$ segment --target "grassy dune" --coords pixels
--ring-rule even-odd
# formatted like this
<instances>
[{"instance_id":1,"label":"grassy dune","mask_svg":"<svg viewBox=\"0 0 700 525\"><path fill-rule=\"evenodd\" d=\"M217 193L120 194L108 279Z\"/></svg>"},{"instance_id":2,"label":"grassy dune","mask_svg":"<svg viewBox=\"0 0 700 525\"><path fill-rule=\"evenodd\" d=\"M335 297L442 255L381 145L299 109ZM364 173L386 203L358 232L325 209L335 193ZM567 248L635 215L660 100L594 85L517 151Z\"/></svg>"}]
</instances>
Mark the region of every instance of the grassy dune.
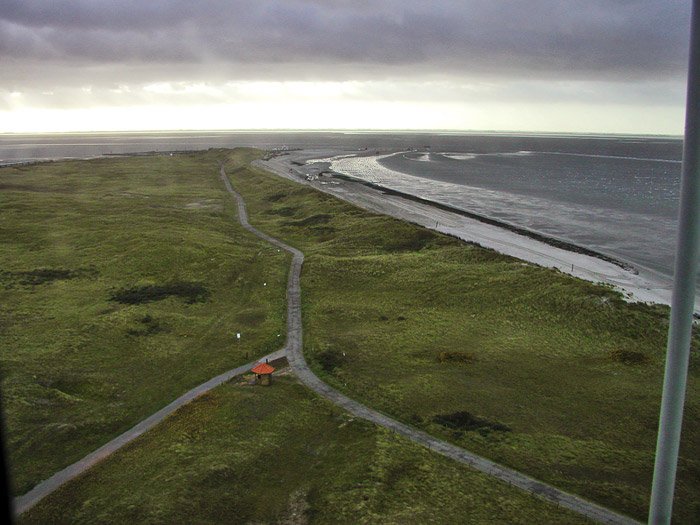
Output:
<instances>
[{"instance_id":1,"label":"grassy dune","mask_svg":"<svg viewBox=\"0 0 700 525\"><path fill-rule=\"evenodd\" d=\"M1 364L15 491L19 494L145 417L185 390L258 354L278 348L283 327L288 258L238 227L231 198L224 192L211 154L48 164L2 170L2 299ZM206 394L76 480L65 485L22 516L19 523L168 523L275 522L354 523L457 522L530 523L540 518L559 523L581 523L581 518L448 460L370 424L353 420L288 377L281 377L272 388L253 388L235 381Z\"/></svg>"},{"instance_id":2,"label":"grassy dune","mask_svg":"<svg viewBox=\"0 0 700 525\"><path fill-rule=\"evenodd\" d=\"M64 162L0 169L0 260L0 367L15 493L23 494L35 484L88 453L195 386L262 353L278 349L284 328L286 276L289 258L238 226L233 203L221 184L216 163L199 155Z\"/></svg>"},{"instance_id":3,"label":"grassy dune","mask_svg":"<svg viewBox=\"0 0 700 525\"><path fill-rule=\"evenodd\" d=\"M335 387L370 406L446 440L639 519L646 517L653 465L668 315L667 307L625 303L615 291L504 256L386 217L371 214L312 190L252 169L236 171L232 181L248 202L252 221L257 227L305 251L306 259L302 279L306 356L318 374ZM700 464L694 451L700 435L700 390L698 382L698 337L694 342L675 508L676 520L682 524L700 520ZM456 352L465 357L461 362L439 358L443 352ZM230 169L246 159L238 152L230 157Z\"/></svg>"},{"instance_id":4,"label":"grassy dune","mask_svg":"<svg viewBox=\"0 0 700 525\"><path fill-rule=\"evenodd\" d=\"M72 483L67 484L24 515L19 523L286 523L388 523L493 523L497 524L584 523L582 518L442 457L374 425L355 420L287 376L281 376L268 388L246 386L233 381L204 395L169 417L166 421Z\"/></svg>"},{"instance_id":5,"label":"grassy dune","mask_svg":"<svg viewBox=\"0 0 700 525\"><path fill-rule=\"evenodd\" d=\"M386 217L375 215L247 166L260 152L237 150L188 155L41 164L0 170L0 255L0 365L15 489L18 494L96 448L195 385L281 345L277 334L283 333L288 257L238 227L233 200L224 193L215 159L224 159L234 187L244 196L253 225L303 250L307 256L302 276L305 355L318 374L339 390L411 425L622 512L644 519L649 492L663 365L667 308L627 304L614 292ZM410 523L577 523L580 518L447 460L369 424L351 420L287 376L268 389L229 383L193 403L24 515L23 523L229 522ZM674 520L684 524L700 520L700 464L694 451L699 435L698 343L694 343Z\"/></svg>"}]
</instances>

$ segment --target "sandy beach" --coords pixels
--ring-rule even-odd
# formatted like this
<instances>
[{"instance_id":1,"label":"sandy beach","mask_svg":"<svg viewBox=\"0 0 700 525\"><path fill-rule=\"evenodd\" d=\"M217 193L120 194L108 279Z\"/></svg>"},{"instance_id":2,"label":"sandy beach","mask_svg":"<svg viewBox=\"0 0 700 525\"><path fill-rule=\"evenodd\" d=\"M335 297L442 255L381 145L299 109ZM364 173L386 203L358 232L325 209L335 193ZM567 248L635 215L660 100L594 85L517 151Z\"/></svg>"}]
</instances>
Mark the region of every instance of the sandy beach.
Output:
<instances>
[{"instance_id":1,"label":"sandy beach","mask_svg":"<svg viewBox=\"0 0 700 525\"><path fill-rule=\"evenodd\" d=\"M396 217L497 251L545 267L553 267L560 271L589 281L611 285L623 293L629 301L638 301L671 305L672 283L667 277L647 269L633 268L626 264L617 264L604 258L581 253L573 245L566 249L511 230L488 221L479 220L424 201L369 186L362 182L320 173L327 169L328 163L306 164L307 161L354 153L346 150L307 150L293 151L265 160L256 161L255 165L285 178L308 185L371 211ZM695 312L700 312L700 301L696 300Z\"/></svg>"}]
</instances>

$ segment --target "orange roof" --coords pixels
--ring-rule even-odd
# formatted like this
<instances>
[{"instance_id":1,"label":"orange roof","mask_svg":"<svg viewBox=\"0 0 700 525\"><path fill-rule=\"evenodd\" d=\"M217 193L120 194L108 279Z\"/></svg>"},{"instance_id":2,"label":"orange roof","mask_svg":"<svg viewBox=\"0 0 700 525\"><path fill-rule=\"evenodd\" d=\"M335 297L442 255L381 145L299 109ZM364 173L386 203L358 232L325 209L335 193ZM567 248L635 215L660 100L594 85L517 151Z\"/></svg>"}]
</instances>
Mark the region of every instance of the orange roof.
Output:
<instances>
[{"instance_id":1,"label":"orange roof","mask_svg":"<svg viewBox=\"0 0 700 525\"><path fill-rule=\"evenodd\" d=\"M274 372L275 368L269 365L264 363L259 363L261 364L256 365L252 370L253 373L260 374L270 374Z\"/></svg>"}]
</instances>

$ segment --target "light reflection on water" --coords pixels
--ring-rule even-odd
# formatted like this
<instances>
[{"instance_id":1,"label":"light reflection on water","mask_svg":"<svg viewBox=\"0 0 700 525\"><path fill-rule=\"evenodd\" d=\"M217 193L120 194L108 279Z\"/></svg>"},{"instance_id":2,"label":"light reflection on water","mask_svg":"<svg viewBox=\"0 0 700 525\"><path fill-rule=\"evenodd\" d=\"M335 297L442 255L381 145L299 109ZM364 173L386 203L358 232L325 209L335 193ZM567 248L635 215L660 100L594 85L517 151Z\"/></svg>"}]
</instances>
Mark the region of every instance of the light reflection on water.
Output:
<instances>
[{"instance_id":1,"label":"light reflection on water","mask_svg":"<svg viewBox=\"0 0 700 525\"><path fill-rule=\"evenodd\" d=\"M429 133L218 131L190 132L86 133L29 135L0 133L0 163L42 159L87 158L108 154L238 147L328 149L351 152L366 150L363 154L392 153L387 155L339 159L334 169L427 198L554 236L671 275L679 188L682 141L677 137L660 137L479 133Z\"/></svg>"},{"instance_id":2,"label":"light reflection on water","mask_svg":"<svg viewBox=\"0 0 700 525\"><path fill-rule=\"evenodd\" d=\"M428 162L415 162L423 153L402 153L388 155L338 158L332 161L331 169L377 184L519 226L596 250L641 267L650 268L671 278L673 265L678 195L678 175L664 170L665 162L651 168L648 161L639 174L632 171L608 175L607 171L615 168L600 162L596 172L577 176L575 171L582 166L570 163L568 170L556 174L551 166L544 170L532 164L532 160L541 158L540 154L519 152L501 157L519 156L519 165L501 164L501 172L485 169L482 164L472 172L464 167L477 157L467 156L462 162L451 159L440 163L441 154L432 153Z\"/></svg>"}]
</instances>

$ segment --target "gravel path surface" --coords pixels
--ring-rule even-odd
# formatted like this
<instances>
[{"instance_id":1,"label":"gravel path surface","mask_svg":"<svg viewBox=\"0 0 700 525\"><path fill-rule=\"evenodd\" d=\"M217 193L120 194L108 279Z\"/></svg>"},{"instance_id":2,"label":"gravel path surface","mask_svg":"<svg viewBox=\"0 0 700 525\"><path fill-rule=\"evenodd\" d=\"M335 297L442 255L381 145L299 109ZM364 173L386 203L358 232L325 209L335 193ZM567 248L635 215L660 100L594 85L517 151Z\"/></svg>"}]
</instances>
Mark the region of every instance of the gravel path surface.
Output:
<instances>
[{"instance_id":1,"label":"gravel path surface","mask_svg":"<svg viewBox=\"0 0 700 525\"><path fill-rule=\"evenodd\" d=\"M236 376L247 372L257 364L266 360L273 360L285 355L283 350L278 350L255 361L241 366L215 377L184 394L163 408L139 423L132 428L75 463L67 467L36 486L29 492L22 496L14 499L14 513L18 516L36 504L42 499L62 485L78 476L125 445L155 426L171 414L200 395L228 381Z\"/></svg>"},{"instance_id":2,"label":"gravel path surface","mask_svg":"<svg viewBox=\"0 0 700 525\"><path fill-rule=\"evenodd\" d=\"M303 262L303 253L298 250L264 234L249 225L243 200L232 188L222 165L221 174L227 188L236 198L238 202L239 217L245 228L293 254L293 259L288 284L287 343L285 347L287 359L297 377L308 387L332 402L359 417L389 429L452 459L468 465L478 470L601 523L612 524L637 524L638 522L524 475L403 424L387 416L369 408L345 396L322 381L309 369L303 354L302 339L300 273Z\"/></svg>"},{"instance_id":3,"label":"gravel path surface","mask_svg":"<svg viewBox=\"0 0 700 525\"><path fill-rule=\"evenodd\" d=\"M637 524L638 522L548 485L412 428L350 399L323 382L310 370L303 355L302 336L300 275L304 257L302 252L259 231L249 224L244 202L241 196L234 191L221 164L221 175L226 188L237 199L239 219L243 227L274 245L291 253L293 257L290 269L287 290L288 305L287 312L287 339L284 348L261 358L220 375L184 394L165 407L97 450L39 484L28 493L14 500L15 516L20 515L69 480L73 479L156 425L179 408L202 394L251 369L258 363L286 356L295 374L306 386L354 415L396 432L439 453L578 513L601 523L612 524Z\"/></svg>"}]
</instances>

